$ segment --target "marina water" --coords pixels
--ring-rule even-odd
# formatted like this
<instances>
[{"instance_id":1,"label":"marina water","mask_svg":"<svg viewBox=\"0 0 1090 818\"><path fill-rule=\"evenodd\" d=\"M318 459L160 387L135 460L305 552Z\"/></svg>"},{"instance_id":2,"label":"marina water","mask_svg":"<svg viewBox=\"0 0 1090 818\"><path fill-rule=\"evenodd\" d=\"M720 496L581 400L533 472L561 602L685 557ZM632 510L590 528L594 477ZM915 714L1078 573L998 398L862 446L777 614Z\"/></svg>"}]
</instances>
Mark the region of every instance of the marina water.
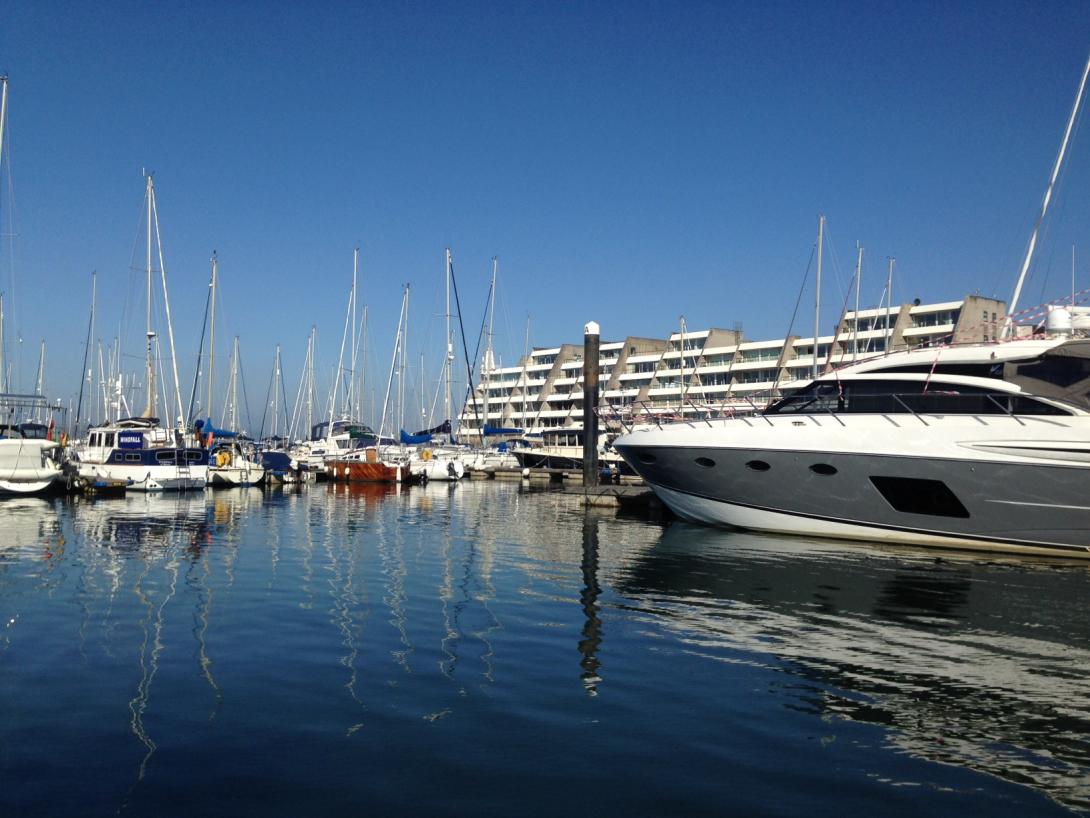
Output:
<instances>
[{"instance_id":1,"label":"marina water","mask_svg":"<svg viewBox=\"0 0 1090 818\"><path fill-rule=\"evenodd\" d=\"M23 499L0 503L0 815L505 815L912 815L1061 815L1090 811L1090 576L1086 566L763 537L586 511L570 499L505 483L467 482L408 489L347 485L102 499Z\"/></svg>"}]
</instances>

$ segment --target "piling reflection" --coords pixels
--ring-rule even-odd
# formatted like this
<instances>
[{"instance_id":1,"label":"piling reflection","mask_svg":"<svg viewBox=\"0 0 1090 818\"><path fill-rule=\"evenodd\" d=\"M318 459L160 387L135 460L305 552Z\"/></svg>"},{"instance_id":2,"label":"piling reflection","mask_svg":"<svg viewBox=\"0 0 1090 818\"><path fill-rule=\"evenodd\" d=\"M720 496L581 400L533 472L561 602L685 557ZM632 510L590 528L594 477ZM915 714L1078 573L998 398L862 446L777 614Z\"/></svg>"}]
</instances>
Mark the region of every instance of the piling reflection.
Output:
<instances>
[{"instance_id":1,"label":"piling reflection","mask_svg":"<svg viewBox=\"0 0 1090 818\"><path fill-rule=\"evenodd\" d=\"M986 564L974 559L885 551L871 546L782 540L750 534L719 532L678 524L666 530L658 547L625 573L618 590L653 612L695 651L781 668L809 683L794 705L888 728L892 746L921 758L963 766L1038 788L1066 806L1090 808L1090 690L1084 682L1090 672L1090 614L1084 597L1088 576L1085 567L1030 562Z\"/></svg>"},{"instance_id":2,"label":"piling reflection","mask_svg":"<svg viewBox=\"0 0 1090 818\"><path fill-rule=\"evenodd\" d=\"M593 696L597 695L599 684L602 680L599 674L600 662L598 658L598 650L602 640L602 623L598 609L598 601L601 591L598 579L599 559L599 517L588 510L583 519L581 570L583 585L580 595L580 603L584 616L584 622L578 647L581 657L582 681L588 695Z\"/></svg>"}]
</instances>

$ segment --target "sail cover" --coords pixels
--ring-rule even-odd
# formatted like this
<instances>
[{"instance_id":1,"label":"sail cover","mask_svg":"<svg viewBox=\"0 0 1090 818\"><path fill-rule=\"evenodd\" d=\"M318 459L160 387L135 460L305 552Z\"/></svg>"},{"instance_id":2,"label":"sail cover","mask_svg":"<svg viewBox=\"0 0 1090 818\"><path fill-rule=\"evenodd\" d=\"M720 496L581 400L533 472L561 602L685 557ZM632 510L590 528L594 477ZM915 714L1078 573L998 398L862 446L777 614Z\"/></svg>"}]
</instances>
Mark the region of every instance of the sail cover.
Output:
<instances>
[{"instance_id":1,"label":"sail cover","mask_svg":"<svg viewBox=\"0 0 1090 818\"><path fill-rule=\"evenodd\" d=\"M488 436L495 435L508 435L523 434L525 429L517 428L513 428L493 427L486 425L483 430L483 434Z\"/></svg>"},{"instance_id":2,"label":"sail cover","mask_svg":"<svg viewBox=\"0 0 1090 818\"><path fill-rule=\"evenodd\" d=\"M432 439L432 434L428 433L409 434L403 428L400 432L400 440L402 444L409 445L416 445L430 442Z\"/></svg>"}]
</instances>

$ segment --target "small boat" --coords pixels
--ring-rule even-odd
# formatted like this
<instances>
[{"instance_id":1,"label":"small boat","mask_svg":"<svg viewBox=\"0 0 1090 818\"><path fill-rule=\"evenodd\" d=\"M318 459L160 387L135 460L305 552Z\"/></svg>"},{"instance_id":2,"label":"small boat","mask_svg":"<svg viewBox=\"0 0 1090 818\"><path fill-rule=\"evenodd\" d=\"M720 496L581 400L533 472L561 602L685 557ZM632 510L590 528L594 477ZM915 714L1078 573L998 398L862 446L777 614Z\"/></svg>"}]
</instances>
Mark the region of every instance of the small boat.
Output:
<instances>
[{"instance_id":1,"label":"small boat","mask_svg":"<svg viewBox=\"0 0 1090 818\"><path fill-rule=\"evenodd\" d=\"M379 457L378 449L373 446L355 450L349 454L341 455L325 462L330 479L340 482L368 482L395 483L410 482L411 476L408 462L386 460Z\"/></svg>"},{"instance_id":2,"label":"small boat","mask_svg":"<svg viewBox=\"0 0 1090 818\"><path fill-rule=\"evenodd\" d=\"M227 487L234 486L252 486L260 484L265 478L266 470L255 453L249 451L236 439L215 444L209 454L208 481L209 486Z\"/></svg>"}]
</instances>

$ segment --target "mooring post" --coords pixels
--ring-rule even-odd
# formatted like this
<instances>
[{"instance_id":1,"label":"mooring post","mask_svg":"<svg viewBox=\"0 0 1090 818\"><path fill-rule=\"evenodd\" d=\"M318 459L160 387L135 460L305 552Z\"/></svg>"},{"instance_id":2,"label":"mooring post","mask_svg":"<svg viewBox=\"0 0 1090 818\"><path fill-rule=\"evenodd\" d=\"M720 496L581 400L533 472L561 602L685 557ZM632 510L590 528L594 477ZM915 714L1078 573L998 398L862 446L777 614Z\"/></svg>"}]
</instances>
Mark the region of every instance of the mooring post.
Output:
<instances>
[{"instance_id":1,"label":"mooring post","mask_svg":"<svg viewBox=\"0 0 1090 818\"><path fill-rule=\"evenodd\" d=\"M598 402L600 326L593 320L584 326L583 380L583 486L588 488L598 483L598 417L597 412Z\"/></svg>"}]
</instances>

